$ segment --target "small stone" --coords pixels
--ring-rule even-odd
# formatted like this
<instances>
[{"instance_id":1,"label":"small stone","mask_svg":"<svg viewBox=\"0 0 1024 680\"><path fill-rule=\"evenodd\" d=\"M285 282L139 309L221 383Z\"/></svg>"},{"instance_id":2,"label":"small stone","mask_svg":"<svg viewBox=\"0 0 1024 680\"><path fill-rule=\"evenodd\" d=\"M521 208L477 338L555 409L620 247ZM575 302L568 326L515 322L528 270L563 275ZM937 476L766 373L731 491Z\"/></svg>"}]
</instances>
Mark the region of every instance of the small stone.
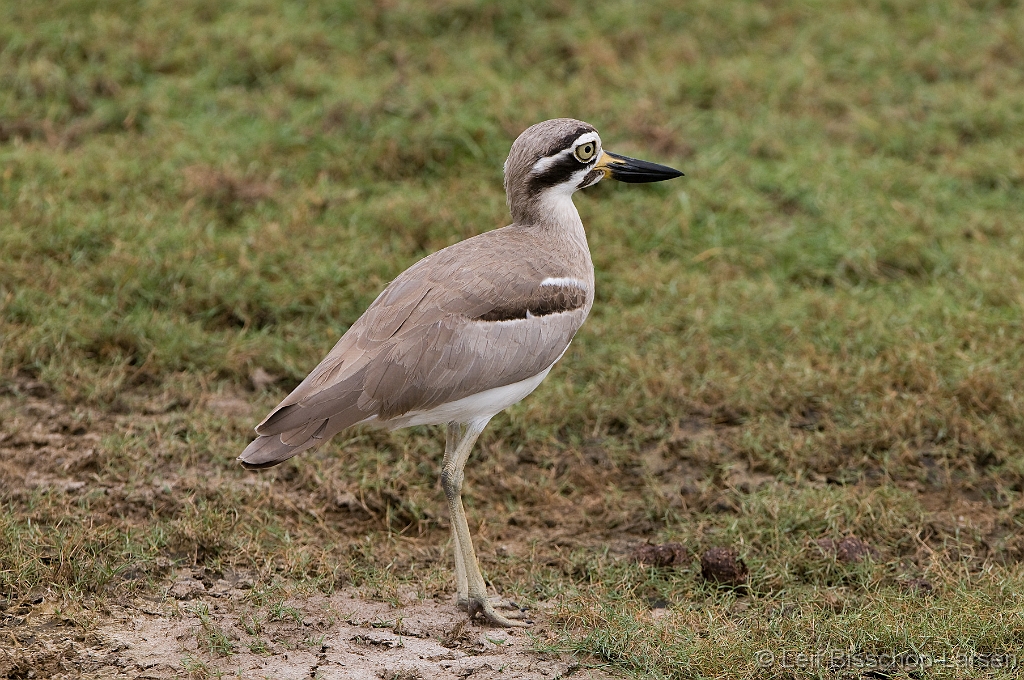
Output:
<instances>
[{"instance_id":1,"label":"small stone","mask_svg":"<svg viewBox=\"0 0 1024 680\"><path fill-rule=\"evenodd\" d=\"M177 581L170 589L170 593L175 599L184 600L193 599L202 595L207 591L201 580L190 579Z\"/></svg>"},{"instance_id":2,"label":"small stone","mask_svg":"<svg viewBox=\"0 0 1024 680\"><path fill-rule=\"evenodd\" d=\"M748 570L743 560L739 558L736 552L727 548L710 548L701 556L702 575L706 580L733 586L740 585L746 582L748 574Z\"/></svg>"},{"instance_id":3,"label":"small stone","mask_svg":"<svg viewBox=\"0 0 1024 680\"><path fill-rule=\"evenodd\" d=\"M212 596L219 597L229 594L233 587L232 583L224 579L218 579L212 586L209 591Z\"/></svg>"},{"instance_id":4,"label":"small stone","mask_svg":"<svg viewBox=\"0 0 1024 680\"><path fill-rule=\"evenodd\" d=\"M649 543L638 546L633 553L634 560L643 565L657 567L683 566L690 562L690 553L685 546L677 542L672 542L659 545Z\"/></svg>"}]
</instances>

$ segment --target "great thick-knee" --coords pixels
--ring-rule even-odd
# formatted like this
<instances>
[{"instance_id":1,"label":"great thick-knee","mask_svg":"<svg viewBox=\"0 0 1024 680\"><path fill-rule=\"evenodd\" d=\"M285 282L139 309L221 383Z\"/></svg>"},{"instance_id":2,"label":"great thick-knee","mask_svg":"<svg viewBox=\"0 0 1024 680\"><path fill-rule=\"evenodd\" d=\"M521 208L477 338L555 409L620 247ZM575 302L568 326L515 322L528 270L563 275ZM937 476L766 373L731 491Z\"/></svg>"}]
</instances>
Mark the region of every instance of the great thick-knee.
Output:
<instances>
[{"instance_id":1,"label":"great thick-knee","mask_svg":"<svg viewBox=\"0 0 1024 680\"><path fill-rule=\"evenodd\" d=\"M487 596L485 583L476 559L461 499L463 470L476 439L493 416L531 393L560 359L594 303L594 270L583 225L571 195L608 177L630 183L662 181L682 175L675 169L606 152L595 127L575 119L553 119L531 126L515 140L504 166L505 188L513 224L462 241L422 259L392 281L307 378L256 427L257 436L238 460L249 469L274 466L354 425L364 424L393 429L416 425L445 424L448 429L441 479L450 509L455 558L458 601L498 626L523 625L496 612Z\"/></svg>"}]
</instances>

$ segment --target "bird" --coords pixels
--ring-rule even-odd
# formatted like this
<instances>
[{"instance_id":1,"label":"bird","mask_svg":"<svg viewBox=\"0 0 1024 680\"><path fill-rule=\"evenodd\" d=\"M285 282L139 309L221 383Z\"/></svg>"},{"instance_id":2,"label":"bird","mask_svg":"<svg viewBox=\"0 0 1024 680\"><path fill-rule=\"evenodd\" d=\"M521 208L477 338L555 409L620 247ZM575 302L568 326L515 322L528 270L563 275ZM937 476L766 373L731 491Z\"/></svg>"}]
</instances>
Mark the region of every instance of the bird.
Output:
<instances>
[{"instance_id":1,"label":"bird","mask_svg":"<svg viewBox=\"0 0 1024 680\"><path fill-rule=\"evenodd\" d=\"M247 469L275 466L353 426L364 425L393 429L423 425L446 425L446 442L439 478L449 507L456 577L456 605L497 627L527 626L521 611L509 618L499 613L490 599L476 557L462 500L464 469L476 441L492 417L531 394L561 359L595 303L595 274L584 226L571 196L607 177L627 183L659 182L684 175L676 169L606 151L594 125L575 119L556 118L531 125L514 141L504 166L504 188L513 223L461 241L420 259L388 284L311 373L254 428L257 435L237 459Z\"/></svg>"}]
</instances>

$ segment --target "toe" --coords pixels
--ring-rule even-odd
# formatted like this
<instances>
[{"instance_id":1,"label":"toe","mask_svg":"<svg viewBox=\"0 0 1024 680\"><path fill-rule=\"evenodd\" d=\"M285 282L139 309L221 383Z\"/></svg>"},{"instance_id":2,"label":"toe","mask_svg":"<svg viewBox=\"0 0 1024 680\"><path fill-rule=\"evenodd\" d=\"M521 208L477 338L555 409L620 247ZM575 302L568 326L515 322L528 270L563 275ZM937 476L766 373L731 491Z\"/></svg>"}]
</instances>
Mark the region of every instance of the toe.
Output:
<instances>
[{"instance_id":1,"label":"toe","mask_svg":"<svg viewBox=\"0 0 1024 680\"><path fill-rule=\"evenodd\" d=\"M479 614L488 622L495 626L506 627L526 627L532 622L525 620L525 615L519 610L509 618L497 613L491 603L486 600L471 599L468 605L468 611L471 618Z\"/></svg>"}]
</instances>

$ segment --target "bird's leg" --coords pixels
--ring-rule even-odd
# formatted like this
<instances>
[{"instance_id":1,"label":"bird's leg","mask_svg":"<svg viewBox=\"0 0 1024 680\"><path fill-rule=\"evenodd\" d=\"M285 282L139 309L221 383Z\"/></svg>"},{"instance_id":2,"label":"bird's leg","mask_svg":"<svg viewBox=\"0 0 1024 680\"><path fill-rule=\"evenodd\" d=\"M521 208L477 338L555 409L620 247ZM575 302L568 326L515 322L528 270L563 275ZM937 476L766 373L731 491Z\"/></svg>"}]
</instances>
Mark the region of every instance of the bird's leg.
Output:
<instances>
[{"instance_id":1,"label":"bird's leg","mask_svg":"<svg viewBox=\"0 0 1024 680\"><path fill-rule=\"evenodd\" d=\"M461 497L465 466L476 440L490 418L476 420L465 425L449 424L449 444L454 440L454 446L447 447L441 473L441 482L449 505L456 553L456 575L459 580L459 562L461 558L466 579L467 595L467 609L471 618L479 613L490 623L504 627L525 626L524 622L511 620L497 613L487 596L485 583L476 558Z\"/></svg>"},{"instance_id":2,"label":"bird's leg","mask_svg":"<svg viewBox=\"0 0 1024 680\"><path fill-rule=\"evenodd\" d=\"M455 522L452 522L452 541L454 556L457 590L456 604L459 609L468 610L469 605L467 571L464 552L461 548ZM449 423L447 427L446 448L446 462L449 457L454 455L456 444L463 430L463 426L458 423ZM492 597L491 602L494 607L515 610L519 610L518 605L509 601L505 601L499 597Z\"/></svg>"},{"instance_id":3,"label":"bird's leg","mask_svg":"<svg viewBox=\"0 0 1024 680\"><path fill-rule=\"evenodd\" d=\"M469 598L468 597L468 581L464 555L457 537L457 533L453 526L453 543L454 549L457 592L456 604L459 609L468 609Z\"/></svg>"},{"instance_id":4,"label":"bird's leg","mask_svg":"<svg viewBox=\"0 0 1024 680\"><path fill-rule=\"evenodd\" d=\"M457 595L456 603L458 608L468 609L468 582L464 555L461 549L454 515L451 523L452 533L452 540L456 575ZM455 455L456 446L462 433L462 424L452 422L447 425L445 453L443 467L448 465L450 458Z\"/></svg>"}]
</instances>

